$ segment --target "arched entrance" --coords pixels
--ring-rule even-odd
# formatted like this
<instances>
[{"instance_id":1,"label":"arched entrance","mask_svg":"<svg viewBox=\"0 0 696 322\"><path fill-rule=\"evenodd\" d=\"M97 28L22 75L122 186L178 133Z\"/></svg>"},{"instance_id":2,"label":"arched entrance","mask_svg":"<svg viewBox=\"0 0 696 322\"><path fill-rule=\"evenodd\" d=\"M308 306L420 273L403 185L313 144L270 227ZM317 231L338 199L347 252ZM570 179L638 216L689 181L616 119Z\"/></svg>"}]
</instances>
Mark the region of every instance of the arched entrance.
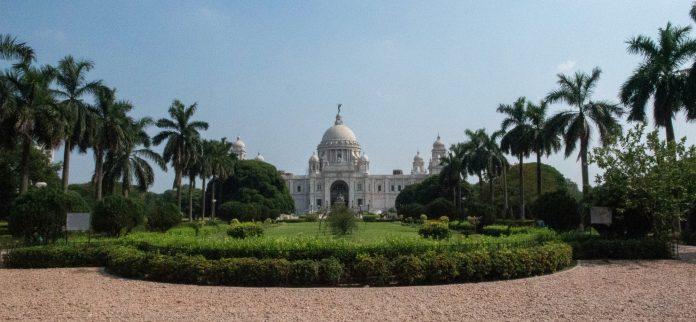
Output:
<instances>
[{"instance_id":1,"label":"arched entrance","mask_svg":"<svg viewBox=\"0 0 696 322\"><path fill-rule=\"evenodd\" d=\"M330 190L330 201L332 206L338 202L342 202L346 206L348 205L349 195L349 188L346 182L341 180L337 180L331 185Z\"/></svg>"}]
</instances>

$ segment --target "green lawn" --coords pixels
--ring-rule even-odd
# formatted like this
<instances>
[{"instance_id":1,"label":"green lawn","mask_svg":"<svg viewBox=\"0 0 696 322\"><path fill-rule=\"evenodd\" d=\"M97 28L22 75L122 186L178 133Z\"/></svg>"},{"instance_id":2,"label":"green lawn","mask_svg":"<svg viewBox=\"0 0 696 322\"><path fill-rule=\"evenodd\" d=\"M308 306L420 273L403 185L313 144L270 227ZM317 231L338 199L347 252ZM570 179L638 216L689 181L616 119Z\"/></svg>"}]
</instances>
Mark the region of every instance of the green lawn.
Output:
<instances>
[{"instance_id":1,"label":"green lawn","mask_svg":"<svg viewBox=\"0 0 696 322\"><path fill-rule=\"evenodd\" d=\"M354 241L371 241L403 237L418 237L417 228L402 225L397 222L357 222L357 228L352 234L337 238L344 238ZM272 225L265 230L264 235L267 238L271 238L303 236L307 236L333 238L329 228L326 223L312 222L304 223L282 223Z\"/></svg>"}]
</instances>

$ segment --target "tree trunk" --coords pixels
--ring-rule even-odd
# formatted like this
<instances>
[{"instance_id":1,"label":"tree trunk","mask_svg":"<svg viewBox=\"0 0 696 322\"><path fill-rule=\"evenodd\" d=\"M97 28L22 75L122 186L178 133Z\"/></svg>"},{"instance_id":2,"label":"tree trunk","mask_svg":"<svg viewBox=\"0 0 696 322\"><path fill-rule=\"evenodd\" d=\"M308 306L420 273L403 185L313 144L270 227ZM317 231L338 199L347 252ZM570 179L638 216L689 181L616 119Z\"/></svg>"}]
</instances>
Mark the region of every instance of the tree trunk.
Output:
<instances>
[{"instance_id":1,"label":"tree trunk","mask_svg":"<svg viewBox=\"0 0 696 322\"><path fill-rule=\"evenodd\" d=\"M665 124L666 138L667 142L675 142L675 137L672 119L671 116L666 119Z\"/></svg>"},{"instance_id":2,"label":"tree trunk","mask_svg":"<svg viewBox=\"0 0 696 322\"><path fill-rule=\"evenodd\" d=\"M103 172L103 152L101 149L97 149L96 153L95 168L95 188L96 198L99 202L102 198L102 194Z\"/></svg>"},{"instance_id":3,"label":"tree trunk","mask_svg":"<svg viewBox=\"0 0 696 322\"><path fill-rule=\"evenodd\" d=\"M542 184L541 179L542 181L541 164L541 152L537 150L536 170L537 190L537 196L538 198L541 194L542 190Z\"/></svg>"},{"instance_id":4,"label":"tree trunk","mask_svg":"<svg viewBox=\"0 0 696 322\"><path fill-rule=\"evenodd\" d=\"M180 170L176 168L175 180L176 192L177 204L179 208L180 211L182 211L182 191L181 193L182 187L182 182L181 177L182 175Z\"/></svg>"},{"instance_id":5,"label":"tree trunk","mask_svg":"<svg viewBox=\"0 0 696 322\"><path fill-rule=\"evenodd\" d=\"M69 141L71 140L66 140L64 146L63 166L62 169L62 183L63 191L66 192L68 191L69 179L69 169L70 159L72 147L72 142Z\"/></svg>"},{"instance_id":6,"label":"tree trunk","mask_svg":"<svg viewBox=\"0 0 696 322\"><path fill-rule=\"evenodd\" d=\"M504 209L505 215L506 217L510 217L509 210L509 194L508 190L507 173L507 168L504 164L503 169L503 180L504 200Z\"/></svg>"},{"instance_id":7,"label":"tree trunk","mask_svg":"<svg viewBox=\"0 0 696 322\"><path fill-rule=\"evenodd\" d=\"M205 219L206 203L206 193L205 195L206 189L206 180L205 176L202 176L201 178L202 182L202 186L201 191L202 189L201 208L201 219Z\"/></svg>"},{"instance_id":8,"label":"tree trunk","mask_svg":"<svg viewBox=\"0 0 696 322\"><path fill-rule=\"evenodd\" d=\"M216 208L216 194L215 196L216 179L214 175L211 180L211 220L215 220Z\"/></svg>"},{"instance_id":9,"label":"tree trunk","mask_svg":"<svg viewBox=\"0 0 696 322\"><path fill-rule=\"evenodd\" d=\"M589 182L588 163L587 159L588 147L589 140L583 137L581 140L580 153L582 172L582 187L583 197L586 201L589 196ZM584 230L584 223L586 214L585 208L581 209L581 220L579 226L579 230Z\"/></svg>"},{"instance_id":10,"label":"tree trunk","mask_svg":"<svg viewBox=\"0 0 696 322\"><path fill-rule=\"evenodd\" d=\"M519 177L520 209L520 219L524 220L526 218L525 213L524 187L524 181L523 160L523 156L521 153L519 156Z\"/></svg>"},{"instance_id":11,"label":"tree trunk","mask_svg":"<svg viewBox=\"0 0 696 322\"><path fill-rule=\"evenodd\" d=\"M129 190L130 186L128 182L126 177L126 173L124 171L124 175L122 177L122 195L126 198L130 197L129 196Z\"/></svg>"},{"instance_id":12,"label":"tree trunk","mask_svg":"<svg viewBox=\"0 0 696 322\"><path fill-rule=\"evenodd\" d=\"M195 177L191 175L189 177L188 200L188 209L189 221L193 221L193 209L192 200L193 202L192 196L192 192L194 188L195 181Z\"/></svg>"},{"instance_id":13,"label":"tree trunk","mask_svg":"<svg viewBox=\"0 0 696 322\"><path fill-rule=\"evenodd\" d=\"M29 163L31 148L32 141L28 136L24 136L22 144L21 165L21 176L20 193L24 193L28 191L29 185L30 166Z\"/></svg>"}]
</instances>

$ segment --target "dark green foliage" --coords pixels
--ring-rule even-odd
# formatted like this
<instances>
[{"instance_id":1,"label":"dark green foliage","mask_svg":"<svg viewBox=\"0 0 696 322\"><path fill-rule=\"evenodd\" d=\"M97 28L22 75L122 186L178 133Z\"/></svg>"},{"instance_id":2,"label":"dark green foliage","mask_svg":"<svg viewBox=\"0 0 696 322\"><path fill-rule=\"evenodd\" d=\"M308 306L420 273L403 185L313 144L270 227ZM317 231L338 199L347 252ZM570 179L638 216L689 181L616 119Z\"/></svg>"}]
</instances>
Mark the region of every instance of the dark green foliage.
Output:
<instances>
[{"instance_id":1,"label":"dark green foliage","mask_svg":"<svg viewBox=\"0 0 696 322\"><path fill-rule=\"evenodd\" d=\"M484 226L481 230L481 234L492 236L504 236L518 234L525 234L530 232L535 228L526 226L520 226L514 227L516 226L496 225L490 225L488 226Z\"/></svg>"},{"instance_id":2,"label":"dark green foliage","mask_svg":"<svg viewBox=\"0 0 696 322\"><path fill-rule=\"evenodd\" d=\"M136 199L131 199L116 195L112 195L103 199L95 205L92 217L92 227L95 232L100 232L112 236L118 236L123 233L127 233L137 226L143 223L144 219L144 208L142 202Z\"/></svg>"},{"instance_id":3,"label":"dark green foliage","mask_svg":"<svg viewBox=\"0 0 696 322\"><path fill-rule=\"evenodd\" d=\"M236 162L234 174L224 182L221 188L221 194L222 198L217 203L221 205L229 201L236 201L247 204L254 204L256 209L264 210L269 209L268 211L264 211L264 218L253 218L256 220L263 220L267 218L275 218L281 213L290 213L294 211L294 202L288 190L284 180L274 166L268 163L252 160L241 160Z\"/></svg>"},{"instance_id":4,"label":"dark green foliage","mask_svg":"<svg viewBox=\"0 0 696 322\"><path fill-rule=\"evenodd\" d=\"M545 224L554 229L562 231L577 229L581 221L578 202L564 190L559 190L543 194L531 204L531 212L533 217L543 220Z\"/></svg>"},{"instance_id":5,"label":"dark green foliage","mask_svg":"<svg viewBox=\"0 0 696 322\"><path fill-rule=\"evenodd\" d=\"M31 243L38 242L50 242L54 241L59 237L66 222L69 200L64 193L56 188L45 188L43 189L33 189L24 194L19 196L13 203L8 220L8 229L13 236L22 238L26 241Z\"/></svg>"},{"instance_id":6,"label":"dark green foliage","mask_svg":"<svg viewBox=\"0 0 696 322\"><path fill-rule=\"evenodd\" d=\"M160 231L164 232L180 223L182 218L181 212L176 204L162 201L158 201L150 210L147 219L147 229L153 231Z\"/></svg>"},{"instance_id":7,"label":"dark green foliage","mask_svg":"<svg viewBox=\"0 0 696 322\"><path fill-rule=\"evenodd\" d=\"M624 188L614 188L606 186L599 186L592 189L590 199L591 204L595 206L608 207L612 209L621 209L621 211L614 211L612 215L612 223L606 231L607 235L611 238L641 238L647 235L652 229L653 216L645 208L639 207L628 207L627 204L628 197Z\"/></svg>"},{"instance_id":8,"label":"dark green foliage","mask_svg":"<svg viewBox=\"0 0 696 322\"><path fill-rule=\"evenodd\" d=\"M415 203L411 203L413 204L407 204L401 205L398 209L398 213L403 216L406 217L417 217L421 214L425 213L426 209L423 205Z\"/></svg>"},{"instance_id":9,"label":"dark green foliage","mask_svg":"<svg viewBox=\"0 0 696 322\"><path fill-rule=\"evenodd\" d=\"M452 202L453 195L449 189L441 185L441 180L439 175L433 175L419 183L406 186L398 195L395 202L395 206L398 213L406 217L410 216L415 218L421 214L427 213L430 218L437 218L442 215L446 215L456 219ZM434 215L427 212L431 211L426 206L439 198L443 198L450 202L450 212ZM466 182L462 182L461 187L462 191L469 191L470 187Z\"/></svg>"},{"instance_id":10,"label":"dark green foliage","mask_svg":"<svg viewBox=\"0 0 696 322\"><path fill-rule=\"evenodd\" d=\"M262 221L266 219L274 219L278 217L279 213L277 210L269 208L263 204L257 203L247 203L236 201L228 201L221 205L219 211L219 217L227 219L237 219L241 221Z\"/></svg>"},{"instance_id":11,"label":"dark green foliage","mask_svg":"<svg viewBox=\"0 0 696 322\"><path fill-rule=\"evenodd\" d=\"M338 259L334 258L326 258L319 261L318 271L319 277L319 283L326 285L337 285L339 284L344 273L344 266Z\"/></svg>"},{"instance_id":12,"label":"dark green foliage","mask_svg":"<svg viewBox=\"0 0 696 322\"><path fill-rule=\"evenodd\" d=\"M452 216L455 212L454 206L451 201L441 197L429 202L426 207L428 218L434 219L443 216Z\"/></svg>"},{"instance_id":13,"label":"dark green foliage","mask_svg":"<svg viewBox=\"0 0 696 322\"><path fill-rule=\"evenodd\" d=\"M422 227L418 230L418 234L425 238L432 238L438 240L446 239L451 236L451 232L450 232L448 223L442 222L427 222L422 225Z\"/></svg>"},{"instance_id":14,"label":"dark green foliage","mask_svg":"<svg viewBox=\"0 0 696 322\"><path fill-rule=\"evenodd\" d=\"M357 228L356 219L355 215L351 209L344 207L335 205L331 211L328 215L326 220L330 228L332 233L336 235L346 235L350 234Z\"/></svg>"},{"instance_id":15,"label":"dark green foliage","mask_svg":"<svg viewBox=\"0 0 696 322\"><path fill-rule=\"evenodd\" d=\"M66 204L67 212L74 212L81 213L90 212L91 208L85 199L77 192L68 190L64 195Z\"/></svg>"},{"instance_id":16,"label":"dark green foliage","mask_svg":"<svg viewBox=\"0 0 696 322\"><path fill-rule=\"evenodd\" d=\"M72 244L68 245L59 245L37 246L18 248L13 249L3 256L3 265L8 268L48 268L71 267L96 267L104 265L110 246L93 244Z\"/></svg>"},{"instance_id":17,"label":"dark green foliage","mask_svg":"<svg viewBox=\"0 0 696 322\"><path fill-rule=\"evenodd\" d=\"M13 150L0 148L0 218L5 218L9 213L13 202L18 195L18 191L20 184L21 176L19 176L21 155L21 149L19 145ZM57 174L59 166L50 164L48 157L39 149L32 147L30 151L29 164L29 177L31 182L46 182L49 188L56 188L60 186L60 180Z\"/></svg>"},{"instance_id":18,"label":"dark green foliage","mask_svg":"<svg viewBox=\"0 0 696 322\"><path fill-rule=\"evenodd\" d=\"M376 214L365 214L363 215L362 216L362 220L365 222L375 222L379 220L380 218L380 216Z\"/></svg>"},{"instance_id":19,"label":"dark green foliage","mask_svg":"<svg viewBox=\"0 0 696 322\"><path fill-rule=\"evenodd\" d=\"M573 257L576 259L668 259L673 257L671 245L672 246L671 242L655 238L633 239L607 239L596 236L580 235L573 233L562 234L562 239L573 248Z\"/></svg>"},{"instance_id":20,"label":"dark green foliage","mask_svg":"<svg viewBox=\"0 0 696 322\"><path fill-rule=\"evenodd\" d=\"M425 264L425 277L427 282L434 284L451 283L457 278L459 274L458 270L459 264L457 260L459 256L451 253L441 253L429 252L422 257Z\"/></svg>"},{"instance_id":21,"label":"dark green foliage","mask_svg":"<svg viewBox=\"0 0 696 322\"><path fill-rule=\"evenodd\" d=\"M409 255L398 256L394 261L396 282L400 284L411 285L417 284L423 281L425 277L425 266L419 256Z\"/></svg>"},{"instance_id":22,"label":"dark green foliage","mask_svg":"<svg viewBox=\"0 0 696 322\"><path fill-rule=\"evenodd\" d=\"M517 227L525 226L526 227L534 227L536 223L536 221L531 219L530 220L508 219L499 219L501 220L496 220L495 224L497 225L501 225Z\"/></svg>"},{"instance_id":23,"label":"dark green foliage","mask_svg":"<svg viewBox=\"0 0 696 322\"><path fill-rule=\"evenodd\" d=\"M363 254L359 254L355 260L353 267L352 275L356 282L363 284L376 285L384 285L390 282L391 276L391 269L389 261L384 256L374 256Z\"/></svg>"},{"instance_id":24,"label":"dark green foliage","mask_svg":"<svg viewBox=\"0 0 696 322\"><path fill-rule=\"evenodd\" d=\"M244 223L235 223L231 224L227 231L228 235L234 238L241 239L262 236L263 234L263 228L261 224L253 222L248 222Z\"/></svg>"},{"instance_id":25,"label":"dark green foliage","mask_svg":"<svg viewBox=\"0 0 696 322\"><path fill-rule=\"evenodd\" d=\"M449 224L449 228L460 232L464 234L471 234L475 233L476 229L474 225L467 221L457 221L455 222L450 222Z\"/></svg>"},{"instance_id":26,"label":"dark green foliage","mask_svg":"<svg viewBox=\"0 0 696 322\"><path fill-rule=\"evenodd\" d=\"M301 286L304 285L313 285L317 283L319 274L319 268L317 262L312 260L300 260L291 262L291 268L289 276L289 284Z\"/></svg>"}]
</instances>

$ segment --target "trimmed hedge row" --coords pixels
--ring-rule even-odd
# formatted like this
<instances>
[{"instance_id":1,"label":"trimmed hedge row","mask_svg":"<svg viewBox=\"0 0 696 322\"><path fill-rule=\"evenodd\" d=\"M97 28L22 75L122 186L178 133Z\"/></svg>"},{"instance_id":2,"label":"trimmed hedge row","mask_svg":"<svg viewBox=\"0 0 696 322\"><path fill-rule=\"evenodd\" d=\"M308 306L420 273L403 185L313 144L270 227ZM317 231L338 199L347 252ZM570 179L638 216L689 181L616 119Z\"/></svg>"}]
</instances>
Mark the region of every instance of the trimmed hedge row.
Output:
<instances>
[{"instance_id":1,"label":"trimmed hedge row","mask_svg":"<svg viewBox=\"0 0 696 322\"><path fill-rule=\"evenodd\" d=\"M104 266L107 255L111 246L90 244L72 244L70 245L60 245L38 246L16 248L11 250L3 256L3 266L10 268L51 268L74 267L95 267Z\"/></svg>"},{"instance_id":2,"label":"trimmed hedge row","mask_svg":"<svg viewBox=\"0 0 696 322\"><path fill-rule=\"evenodd\" d=\"M406 255L391 259L379 255L375 256L360 254L354 263L345 264L334 258L319 260L301 260L241 258L225 258L217 260L208 260L201 256L176 255L172 256L145 252L129 247L119 247L110 252L107 264L107 271L120 276L166 282L218 285L267 286L293 285L298 286L350 284L379 285L402 284L433 284L527 277L556 271L572 265L572 250L567 244L551 243L546 245L523 249L503 249L495 251L485 251L441 253L431 252L420 255Z\"/></svg>"},{"instance_id":3,"label":"trimmed hedge row","mask_svg":"<svg viewBox=\"0 0 696 322\"><path fill-rule=\"evenodd\" d=\"M672 247L670 242L664 240L648 238L642 239L606 239L596 236L579 236L571 233L562 235L562 239L573 248L573 255L575 259L669 259L673 258Z\"/></svg>"},{"instance_id":4,"label":"trimmed hedge row","mask_svg":"<svg viewBox=\"0 0 696 322\"><path fill-rule=\"evenodd\" d=\"M526 226L518 226L496 225L490 225L482 227L481 231L482 234L496 237L501 236L505 236L517 234L524 234L531 233L539 228L535 228Z\"/></svg>"},{"instance_id":5,"label":"trimmed hedge row","mask_svg":"<svg viewBox=\"0 0 696 322\"><path fill-rule=\"evenodd\" d=\"M558 236L551 230L540 229L531 234L523 234L496 238L483 236L479 238L461 239L444 242L420 238L397 239L367 243L357 243L341 239L326 240L309 237L304 237L273 239L239 239L215 240L185 236L174 236L158 235L150 233L135 233L120 239L124 244L134 246L142 251L151 252L157 252L168 255L182 254L194 256L201 255L208 259L235 258L249 257L260 258L285 258L289 260L308 259L317 260L334 257L344 262L352 262L360 254L381 255L391 259L402 255L421 254L429 251L444 252L466 252L483 249L513 248L538 246L552 240L557 240Z\"/></svg>"}]
</instances>

